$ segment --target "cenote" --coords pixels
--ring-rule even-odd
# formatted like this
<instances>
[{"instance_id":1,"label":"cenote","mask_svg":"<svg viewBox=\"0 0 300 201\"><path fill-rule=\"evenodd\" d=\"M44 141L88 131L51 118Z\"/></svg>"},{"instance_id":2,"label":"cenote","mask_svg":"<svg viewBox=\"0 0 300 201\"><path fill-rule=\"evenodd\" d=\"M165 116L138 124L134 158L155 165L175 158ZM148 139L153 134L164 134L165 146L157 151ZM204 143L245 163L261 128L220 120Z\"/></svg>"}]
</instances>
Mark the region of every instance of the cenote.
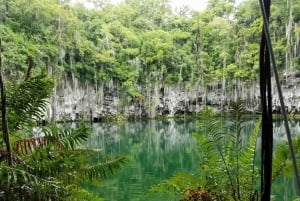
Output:
<instances>
[{"instance_id":1,"label":"cenote","mask_svg":"<svg viewBox=\"0 0 300 201\"><path fill-rule=\"evenodd\" d=\"M95 149L100 149L107 155L126 155L130 160L117 173L102 181L102 187L87 186L88 190L99 195L108 201L178 201L180 198L174 195L152 192L150 189L179 172L191 173L197 175L200 170L201 159L198 154L200 148L192 134L197 131L197 120L185 119L166 119L164 120L153 120L130 122L125 122L120 124L112 123L95 123L92 125L93 133L87 144L88 147ZM295 183L293 178L280 177L273 185L272 190L272 194L276 197L276 201L292 201L296 196ZM281 119L274 121L274 143L275 145L286 140L284 127ZM247 141L249 135L254 128L255 120L248 120L243 122L243 141ZM300 121L291 119L290 123L293 136L296 136L300 131Z\"/></svg>"}]
</instances>

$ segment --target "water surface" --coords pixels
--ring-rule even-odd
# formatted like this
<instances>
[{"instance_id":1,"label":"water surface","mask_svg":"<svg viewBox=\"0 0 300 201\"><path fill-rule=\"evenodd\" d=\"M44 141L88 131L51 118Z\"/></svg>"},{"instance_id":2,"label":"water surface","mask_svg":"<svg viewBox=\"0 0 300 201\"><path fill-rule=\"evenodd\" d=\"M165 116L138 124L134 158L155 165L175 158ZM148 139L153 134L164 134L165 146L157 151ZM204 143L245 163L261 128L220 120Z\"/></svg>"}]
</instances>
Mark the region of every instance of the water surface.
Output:
<instances>
[{"instance_id":1,"label":"water surface","mask_svg":"<svg viewBox=\"0 0 300 201\"><path fill-rule=\"evenodd\" d=\"M199 173L200 169L201 158L198 155L198 150L202 148L197 145L192 133L197 131L197 120L171 119L166 120L155 120L131 122L126 122L121 124L109 123L97 123L93 124L93 134L88 143L88 147L100 149L107 155L116 155L121 154L129 157L128 163L114 175L103 181L103 186L101 189L89 187L91 191L103 197L108 201L174 201L180 198L165 194L151 193L149 190L152 186L160 183L164 180L179 172L185 172L195 174ZM273 187L273 193L276 197L276 201L292 201L295 194L294 179L280 178ZM275 145L287 139L286 138L282 120L276 120L274 123L274 131ZM245 145L256 121L250 120L243 123L244 131L242 140ZM300 131L300 126L299 121L291 121L291 129L293 136L297 135Z\"/></svg>"}]
</instances>

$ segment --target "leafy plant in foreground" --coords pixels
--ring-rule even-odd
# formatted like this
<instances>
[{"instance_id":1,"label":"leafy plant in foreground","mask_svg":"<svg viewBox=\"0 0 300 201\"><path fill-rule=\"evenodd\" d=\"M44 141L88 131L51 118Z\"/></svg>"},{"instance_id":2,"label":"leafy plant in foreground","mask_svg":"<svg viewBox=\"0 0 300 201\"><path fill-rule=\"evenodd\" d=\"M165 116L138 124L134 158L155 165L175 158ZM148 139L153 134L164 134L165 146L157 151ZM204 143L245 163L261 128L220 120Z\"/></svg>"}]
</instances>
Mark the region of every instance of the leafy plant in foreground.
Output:
<instances>
[{"instance_id":1,"label":"leafy plant in foreground","mask_svg":"<svg viewBox=\"0 0 300 201\"><path fill-rule=\"evenodd\" d=\"M102 200L83 190L81 186L82 182L90 181L98 183L99 179L113 173L125 163L126 158L122 156L111 158L106 157L96 150L90 150L81 148L91 133L89 128L83 124L75 129L65 129L54 126L43 127L39 136L32 136L32 128L37 126L36 123L38 119L43 117L44 111L54 83L44 72L25 80L13 83L8 82L7 101L7 106L11 144L12 164L8 163L6 160L8 153L5 148L5 142L1 138L0 151L0 200L6 201L11 200L93 200Z\"/></svg>"},{"instance_id":2,"label":"leafy plant in foreground","mask_svg":"<svg viewBox=\"0 0 300 201\"><path fill-rule=\"evenodd\" d=\"M279 144L274 153L273 165L273 169L272 178L274 182L279 176L283 175L287 177L292 177L293 169L293 168L289 146L287 142L286 142ZM295 153L300 153L300 136L298 136L294 139L293 140L293 145ZM300 165L300 160L297 160L298 165Z\"/></svg>"},{"instance_id":3,"label":"leafy plant in foreground","mask_svg":"<svg viewBox=\"0 0 300 201\"><path fill-rule=\"evenodd\" d=\"M256 145L256 141L259 134L261 121L259 120L254 129L246 145L242 145L242 138L243 130L241 117L243 112L243 105L240 101L231 104L232 112L235 118L232 131L224 132L224 122L219 119L212 120L211 113L202 120L202 126L203 130L200 134L195 134L203 150L201 154L205 159L202 165L202 171L206 177L201 181L201 186L215 196L219 200L252 200L255 183L258 173L254 163L255 159Z\"/></svg>"},{"instance_id":4,"label":"leafy plant in foreground","mask_svg":"<svg viewBox=\"0 0 300 201\"><path fill-rule=\"evenodd\" d=\"M203 160L200 166L200 171L199 176L178 174L168 180L157 186L153 187L153 190L163 192L176 193L181 196L183 201L202 200L232 200L236 201L247 200L252 201L256 197L255 188L258 172L254 163L255 159L256 145L257 138L260 130L261 120L258 121L249 139L247 144L242 146L241 138L243 133L242 121L241 116L243 107L241 102L232 105L233 113L236 119L233 123L233 129L229 132L225 132L225 122L220 118L213 114L211 110L204 111L200 118L200 132L194 134L199 144L200 155Z\"/></svg>"},{"instance_id":5,"label":"leafy plant in foreground","mask_svg":"<svg viewBox=\"0 0 300 201\"><path fill-rule=\"evenodd\" d=\"M76 148L86 141L89 135L89 130L84 124L76 129L60 129L56 127L43 129L46 136L19 140L13 144L14 152L20 159L20 162L15 164L11 167L5 163L1 163L1 182L1 189L8 189L3 193L6 200L19 200L20 198L35 199L44 199L48 197L54 200L72 199L76 200L79 193L89 194L80 187L81 182L88 181L96 181L111 174L122 165L126 161L125 157L107 158L101 160L99 151L82 149Z\"/></svg>"}]
</instances>

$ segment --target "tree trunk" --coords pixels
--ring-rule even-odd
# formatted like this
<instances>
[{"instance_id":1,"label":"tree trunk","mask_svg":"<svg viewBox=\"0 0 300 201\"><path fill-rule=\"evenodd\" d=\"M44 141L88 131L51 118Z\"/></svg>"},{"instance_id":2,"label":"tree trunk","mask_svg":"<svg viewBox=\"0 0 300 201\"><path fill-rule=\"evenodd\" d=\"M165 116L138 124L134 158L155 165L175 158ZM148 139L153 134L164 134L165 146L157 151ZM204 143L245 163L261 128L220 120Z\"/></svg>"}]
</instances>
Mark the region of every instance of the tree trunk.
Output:
<instances>
[{"instance_id":1,"label":"tree trunk","mask_svg":"<svg viewBox=\"0 0 300 201\"><path fill-rule=\"evenodd\" d=\"M224 72L227 65L226 55L223 59L222 75L222 85L221 100L221 111L225 110L224 109L224 105L226 97L226 81L225 72ZM225 51L225 45L223 48L223 51Z\"/></svg>"},{"instance_id":2,"label":"tree trunk","mask_svg":"<svg viewBox=\"0 0 300 201\"><path fill-rule=\"evenodd\" d=\"M291 71L293 67L293 55L292 53L293 49L292 45L293 41L292 42L293 26L293 17L292 13L291 2L288 2L289 16L288 21L286 27L286 39L287 43L286 54L286 59L285 80L287 83L288 76Z\"/></svg>"},{"instance_id":3,"label":"tree trunk","mask_svg":"<svg viewBox=\"0 0 300 201\"><path fill-rule=\"evenodd\" d=\"M8 126L7 114L6 107L6 92L4 80L2 72L2 54L1 50L2 46L2 41L0 38L0 81L1 95L1 99L2 117L2 126L3 138L6 145L7 157L7 163L10 165L12 165L12 158L10 144Z\"/></svg>"}]
</instances>

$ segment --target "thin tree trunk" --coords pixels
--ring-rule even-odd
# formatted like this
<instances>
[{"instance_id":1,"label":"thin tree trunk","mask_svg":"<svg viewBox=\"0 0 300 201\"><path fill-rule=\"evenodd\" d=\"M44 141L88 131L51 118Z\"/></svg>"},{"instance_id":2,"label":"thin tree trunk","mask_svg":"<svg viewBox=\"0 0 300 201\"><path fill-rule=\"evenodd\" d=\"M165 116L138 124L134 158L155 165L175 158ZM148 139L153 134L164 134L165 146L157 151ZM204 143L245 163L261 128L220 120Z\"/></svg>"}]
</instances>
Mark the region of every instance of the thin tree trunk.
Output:
<instances>
[{"instance_id":1,"label":"thin tree trunk","mask_svg":"<svg viewBox=\"0 0 300 201\"><path fill-rule=\"evenodd\" d=\"M227 60L226 55L223 59L222 75L222 90L221 94L222 92L221 97L221 111L224 111L224 105L226 97L226 83L225 72L224 72L227 65ZM225 51L225 45L223 48L223 51Z\"/></svg>"},{"instance_id":2,"label":"thin tree trunk","mask_svg":"<svg viewBox=\"0 0 300 201\"><path fill-rule=\"evenodd\" d=\"M286 27L286 38L287 44L286 44L288 48L286 50L286 67L285 71L286 71L285 81L287 82L288 76L291 71L293 67L293 56L292 52L293 48L292 45L293 41L292 40L293 24L293 18L292 11L290 3L289 3L288 7L289 11L289 18Z\"/></svg>"},{"instance_id":3,"label":"thin tree trunk","mask_svg":"<svg viewBox=\"0 0 300 201\"><path fill-rule=\"evenodd\" d=\"M6 106L6 92L4 80L2 72L2 54L1 50L2 46L2 39L0 39L0 80L1 96L1 100L2 118L2 129L4 141L6 145L7 157L7 161L8 165L12 165L12 159L10 143L9 137L8 124Z\"/></svg>"}]
</instances>

